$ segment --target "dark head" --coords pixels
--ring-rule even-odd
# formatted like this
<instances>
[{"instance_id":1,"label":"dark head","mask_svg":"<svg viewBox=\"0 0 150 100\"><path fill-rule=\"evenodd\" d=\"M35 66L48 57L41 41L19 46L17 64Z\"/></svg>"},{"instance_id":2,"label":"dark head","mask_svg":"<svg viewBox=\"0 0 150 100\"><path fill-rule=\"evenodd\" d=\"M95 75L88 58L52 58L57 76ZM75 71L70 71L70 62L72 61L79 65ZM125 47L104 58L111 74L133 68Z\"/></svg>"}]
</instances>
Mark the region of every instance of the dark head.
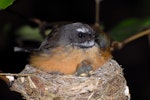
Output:
<instances>
[{"instance_id":1,"label":"dark head","mask_svg":"<svg viewBox=\"0 0 150 100\"><path fill-rule=\"evenodd\" d=\"M91 27L89 25L80 23L72 23L74 24L69 24L61 27L60 29L61 35L61 41L59 42L64 42L65 44L65 41L68 45L68 43L72 45L73 46L77 46L82 48L86 48L94 46L95 42L94 43L95 39L95 33Z\"/></svg>"},{"instance_id":2,"label":"dark head","mask_svg":"<svg viewBox=\"0 0 150 100\"><path fill-rule=\"evenodd\" d=\"M40 48L42 49L44 47L49 48L54 46L65 45L63 46L70 45L75 46L83 48L89 48L95 45L95 33L91 27L89 25L77 22L77 23L68 24L57 28L52 31L48 36L44 42L42 43Z\"/></svg>"}]
</instances>

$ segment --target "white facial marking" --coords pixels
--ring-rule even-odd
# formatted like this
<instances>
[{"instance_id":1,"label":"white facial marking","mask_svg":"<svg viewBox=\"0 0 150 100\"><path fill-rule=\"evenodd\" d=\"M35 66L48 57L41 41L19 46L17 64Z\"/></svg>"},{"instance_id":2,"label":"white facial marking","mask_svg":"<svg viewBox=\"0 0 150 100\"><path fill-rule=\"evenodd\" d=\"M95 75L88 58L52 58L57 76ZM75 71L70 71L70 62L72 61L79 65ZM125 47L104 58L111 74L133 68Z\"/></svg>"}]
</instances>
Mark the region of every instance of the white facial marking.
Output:
<instances>
[{"instance_id":1,"label":"white facial marking","mask_svg":"<svg viewBox=\"0 0 150 100\"><path fill-rule=\"evenodd\" d=\"M81 46L89 47L94 45L94 41L88 41L90 42L85 41L87 42L81 43Z\"/></svg>"},{"instance_id":2,"label":"white facial marking","mask_svg":"<svg viewBox=\"0 0 150 100\"><path fill-rule=\"evenodd\" d=\"M79 28L75 29L79 32L85 33L89 32L89 29L84 27Z\"/></svg>"},{"instance_id":3,"label":"white facial marking","mask_svg":"<svg viewBox=\"0 0 150 100\"><path fill-rule=\"evenodd\" d=\"M74 45L85 47L90 47L94 46L95 43L93 39L92 41L86 41L82 43L77 43Z\"/></svg>"}]
</instances>

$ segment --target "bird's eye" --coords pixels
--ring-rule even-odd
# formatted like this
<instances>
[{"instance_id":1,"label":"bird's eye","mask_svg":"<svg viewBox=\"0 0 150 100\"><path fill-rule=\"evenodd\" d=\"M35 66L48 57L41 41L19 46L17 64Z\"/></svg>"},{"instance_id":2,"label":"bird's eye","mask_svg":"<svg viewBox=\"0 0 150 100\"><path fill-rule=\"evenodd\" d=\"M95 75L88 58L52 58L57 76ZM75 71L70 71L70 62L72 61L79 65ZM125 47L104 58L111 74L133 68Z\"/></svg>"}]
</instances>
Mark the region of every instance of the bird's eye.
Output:
<instances>
[{"instance_id":1,"label":"bird's eye","mask_svg":"<svg viewBox=\"0 0 150 100\"><path fill-rule=\"evenodd\" d=\"M81 32L79 32L78 35L78 37L82 38L83 37L83 33Z\"/></svg>"}]
</instances>

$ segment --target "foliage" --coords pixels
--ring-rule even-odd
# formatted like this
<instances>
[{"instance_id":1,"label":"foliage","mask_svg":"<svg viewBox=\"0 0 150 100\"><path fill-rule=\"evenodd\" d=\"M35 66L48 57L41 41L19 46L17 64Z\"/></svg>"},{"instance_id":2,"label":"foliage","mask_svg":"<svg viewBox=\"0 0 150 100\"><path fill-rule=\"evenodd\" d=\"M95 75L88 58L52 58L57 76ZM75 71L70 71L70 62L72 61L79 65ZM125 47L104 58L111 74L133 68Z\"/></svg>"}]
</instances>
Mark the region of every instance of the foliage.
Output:
<instances>
[{"instance_id":1,"label":"foliage","mask_svg":"<svg viewBox=\"0 0 150 100\"><path fill-rule=\"evenodd\" d=\"M110 35L111 38L116 41L121 41L135 34L136 33L137 33L142 30L149 27L150 25L150 18L144 19L131 18L129 19L123 20L123 21L118 24L118 25L113 28L111 28L113 29L109 31Z\"/></svg>"},{"instance_id":2,"label":"foliage","mask_svg":"<svg viewBox=\"0 0 150 100\"><path fill-rule=\"evenodd\" d=\"M15 0L0 0L0 10L6 9L8 6L12 5Z\"/></svg>"},{"instance_id":3,"label":"foliage","mask_svg":"<svg viewBox=\"0 0 150 100\"><path fill-rule=\"evenodd\" d=\"M21 27L16 31L16 33L17 35L24 40L28 40L41 41L43 40L43 37L41 36L39 28L34 28L30 26L26 25L25 25Z\"/></svg>"}]
</instances>

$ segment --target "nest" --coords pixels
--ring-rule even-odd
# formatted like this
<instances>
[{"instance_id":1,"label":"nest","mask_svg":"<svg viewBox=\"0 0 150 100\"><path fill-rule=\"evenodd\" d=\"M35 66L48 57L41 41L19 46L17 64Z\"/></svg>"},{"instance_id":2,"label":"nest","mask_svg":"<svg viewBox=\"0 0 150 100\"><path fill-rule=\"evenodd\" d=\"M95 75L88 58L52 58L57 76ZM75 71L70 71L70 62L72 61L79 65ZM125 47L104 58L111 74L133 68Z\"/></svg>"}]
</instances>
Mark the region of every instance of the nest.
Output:
<instances>
[{"instance_id":1,"label":"nest","mask_svg":"<svg viewBox=\"0 0 150 100\"><path fill-rule=\"evenodd\" d=\"M25 69L20 73L18 74L26 74L26 76L21 76L16 78L10 89L17 92L21 93L23 97L27 100L129 100L130 96L127 84L125 78L124 78L122 69L115 60L111 59L108 62L98 69L89 77L81 77L73 75L64 75L48 73L35 68L29 65L26 65Z\"/></svg>"}]
</instances>

